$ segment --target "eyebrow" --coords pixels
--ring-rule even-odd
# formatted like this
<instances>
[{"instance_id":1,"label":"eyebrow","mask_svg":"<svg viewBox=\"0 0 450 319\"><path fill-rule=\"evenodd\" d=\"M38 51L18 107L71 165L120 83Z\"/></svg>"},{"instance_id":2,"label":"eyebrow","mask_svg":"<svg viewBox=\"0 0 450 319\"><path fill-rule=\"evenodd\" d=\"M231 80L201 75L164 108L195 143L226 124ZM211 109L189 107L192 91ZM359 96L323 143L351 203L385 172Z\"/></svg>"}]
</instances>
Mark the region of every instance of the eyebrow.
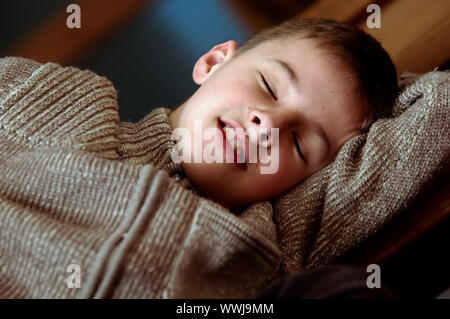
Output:
<instances>
[{"instance_id":1,"label":"eyebrow","mask_svg":"<svg viewBox=\"0 0 450 319\"><path fill-rule=\"evenodd\" d=\"M311 123L312 130L316 132L317 134L325 144L326 148L326 152L325 157L329 154L331 149L331 145L329 139L324 130L323 127L318 121L312 120Z\"/></svg>"},{"instance_id":2,"label":"eyebrow","mask_svg":"<svg viewBox=\"0 0 450 319\"><path fill-rule=\"evenodd\" d=\"M295 72L289 63L281 60L275 59L269 59L269 61L277 65L277 66L284 74L287 77L289 85L294 91L298 92L299 88L298 87L299 83L298 78Z\"/></svg>"}]
</instances>

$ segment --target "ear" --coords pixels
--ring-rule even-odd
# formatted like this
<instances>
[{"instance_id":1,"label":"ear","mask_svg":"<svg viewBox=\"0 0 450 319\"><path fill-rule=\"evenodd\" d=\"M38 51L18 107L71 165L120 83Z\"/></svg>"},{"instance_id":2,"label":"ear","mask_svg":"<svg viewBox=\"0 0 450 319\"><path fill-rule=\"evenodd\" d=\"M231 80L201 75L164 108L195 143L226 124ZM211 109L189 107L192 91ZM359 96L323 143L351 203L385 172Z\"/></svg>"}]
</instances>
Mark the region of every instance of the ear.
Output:
<instances>
[{"instance_id":1,"label":"ear","mask_svg":"<svg viewBox=\"0 0 450 319\"><path fill-rule=\"evenodd\" d=\"M231 59L238 46L236 41L230 39L229 41L216 45L210 50L201 57L199 58L194 67L193 72L193 81L199 85L203 84L210 75L220 66L227 61Z\"/></svg>"}]
</instances>

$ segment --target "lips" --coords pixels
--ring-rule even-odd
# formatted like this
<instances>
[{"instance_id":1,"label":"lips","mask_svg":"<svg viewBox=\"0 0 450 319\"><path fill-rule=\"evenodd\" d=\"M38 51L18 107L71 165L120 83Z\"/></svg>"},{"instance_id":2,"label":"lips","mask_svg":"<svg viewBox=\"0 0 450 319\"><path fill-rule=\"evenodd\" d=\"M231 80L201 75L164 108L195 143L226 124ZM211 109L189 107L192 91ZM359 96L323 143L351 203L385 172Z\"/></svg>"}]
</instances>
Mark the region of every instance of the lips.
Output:
<instances>
[{"instance_id":1,"label":"lips","mask_svg":"<svg viewBox=\"0 0 450 319\"><path fill-rule=\"evenodd\" d=\"M233 129L236 137L239 142L235 144L237 148L234 152L234 162L242 168L247 170L247 164L249 160L249 149L248 142L246 138L245 133L242 127L236 122L232 120L219 118L218 122L218 126L222 133L224 138L224 142L228 142L226 138L226 134L224 128L227 127ZM237 154L238 150L244 154L244 163L237 163ZM239 128L243 130L235 130Z\"/></svg>"}]
</instances>

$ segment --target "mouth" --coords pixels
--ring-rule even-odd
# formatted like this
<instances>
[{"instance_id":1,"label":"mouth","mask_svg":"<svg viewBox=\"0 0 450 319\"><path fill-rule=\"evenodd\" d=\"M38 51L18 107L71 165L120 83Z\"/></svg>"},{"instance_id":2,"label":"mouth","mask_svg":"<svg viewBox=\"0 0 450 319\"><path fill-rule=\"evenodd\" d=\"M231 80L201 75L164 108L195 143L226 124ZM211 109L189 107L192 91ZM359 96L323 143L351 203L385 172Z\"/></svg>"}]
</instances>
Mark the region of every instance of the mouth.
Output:
<instances>
[{"instance_id":1,"label":"mouth","mask_svg":"<svg viewBox=\"0 0 450 319\"><path fill-rule=\"evenodd\" d=\"M248 145L246 141L245 135L240 137L239 133L234 129L240 127L239 124L232 122L228 120L221 120L219 117L218 122L218 127L222 134L223 139L224 151L226 152L225 146L228 144L228 148L232 150L234 154L233 157L233 164L237 165L240 169L247 170L248 156ZM233 129L235 134L232 136L227 136L225 128ZM238 157L239 159L238 153L241 154L241 163L238 162ZM236 143L238 139L240 143Z\"/></svg>"}]
</instances>

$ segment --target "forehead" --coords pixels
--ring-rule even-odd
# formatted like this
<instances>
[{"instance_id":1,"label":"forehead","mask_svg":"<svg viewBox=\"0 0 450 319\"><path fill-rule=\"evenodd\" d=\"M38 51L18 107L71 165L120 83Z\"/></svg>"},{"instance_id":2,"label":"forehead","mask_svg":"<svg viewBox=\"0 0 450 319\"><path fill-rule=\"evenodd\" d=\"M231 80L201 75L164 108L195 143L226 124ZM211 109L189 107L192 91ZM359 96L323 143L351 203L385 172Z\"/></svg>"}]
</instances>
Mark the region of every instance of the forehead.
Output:
<instances>
[{"instance_id":1,"label":"forehead","mask_svg":"<svg viewBox=\"0 0 450 319\"><path fill-rule=\"evenodd\" d=\"M253 58L265 59L269 59L273 58L283 60L287 62L295 68L302 67L302 72L313 70L317 73L321 71L319 75L331 75L339 71L339 73L350 72L349 68L339 59L332 53L331 49L327 49L320 45L319 39L310 38L298 39L291 37L287 38L265 41L250 51L252 51Z\"/></svg>"},{"instance_id":2,"label":"forehead","mask_svg":"<svg viewBox=\"0 0 450 319\"><path fill-rule=\"evenodd\" d=\"M338 104L349 104L349 99L353 99L358 100L361 96L359 89L359 83L355 74L345 63L338 58L328 49L321 47L319 41L315 39L301 39L285 38L287 39L274 40L265 42L254 48L250 58L260 66L265 68L272 73L284 73L284 78L295 78L298 82L298 91L315 99L317 101L331 99L332 101L324 101L324 103L331 103L334 101ZM282 65L288 66L290 70L287 71Z\"/></svg>"}]
</instances>

